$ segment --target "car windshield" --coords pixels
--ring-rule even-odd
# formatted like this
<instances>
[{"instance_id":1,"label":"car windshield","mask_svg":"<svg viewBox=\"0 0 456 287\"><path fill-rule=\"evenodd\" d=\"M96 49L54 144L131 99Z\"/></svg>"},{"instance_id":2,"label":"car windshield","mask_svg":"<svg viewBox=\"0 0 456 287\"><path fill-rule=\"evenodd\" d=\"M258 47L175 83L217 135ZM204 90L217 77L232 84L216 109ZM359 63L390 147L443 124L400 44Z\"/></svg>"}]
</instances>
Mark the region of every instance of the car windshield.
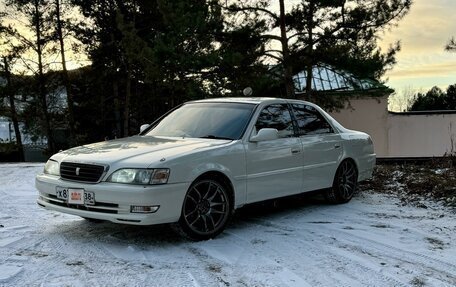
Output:
<instances>
[{"instance_id":1,"label":"car windshield","mask_svg":"<svg viewBox=\"0 0 456 287\"><path fill-rule=\"evenodd\" d=\"M154 136L182 137L197 138L227 139L230 140L238 139L241 137L255 106L254 104L234 103L189 103L173 111L159 122L159 123L145 135Z\"/></svg>"}]
</instances>

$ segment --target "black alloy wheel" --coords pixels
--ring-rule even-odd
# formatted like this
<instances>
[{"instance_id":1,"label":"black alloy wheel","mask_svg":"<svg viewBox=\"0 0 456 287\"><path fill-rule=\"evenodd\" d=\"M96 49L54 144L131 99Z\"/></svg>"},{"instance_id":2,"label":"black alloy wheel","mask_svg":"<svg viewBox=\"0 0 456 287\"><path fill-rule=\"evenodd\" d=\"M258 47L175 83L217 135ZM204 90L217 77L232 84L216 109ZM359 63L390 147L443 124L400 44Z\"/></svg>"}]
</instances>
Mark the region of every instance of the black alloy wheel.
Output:
<instances>
[{"instance_id":1,"label":"black alloy wheel","mask_svg":"<svg viewBox=\"0 0 456 287\"><path fill-rule=\"evenodd\" d=\"M188 238L195 240L206 240L214 237L222 232L231 214L231 204L227 188L222 184L217 181L209 179L203 179L195 182L191 185L184 199L181 217L179 221L180 228Z\"/></svg>"},{"instance_id":2,"label":"black alloy wheel","mask_svg":"<svg viewBox=\"0 0 456 287\"><path fill-rule=\"evenodd\" d=\"M340 165L336 172L332 188L326 191L325 196L328 201L332 203L345 203L350 201L353 196L355 191L357 187L358 173L355 163L351 160L344 160Z\"/></svg>"}]
</instances>

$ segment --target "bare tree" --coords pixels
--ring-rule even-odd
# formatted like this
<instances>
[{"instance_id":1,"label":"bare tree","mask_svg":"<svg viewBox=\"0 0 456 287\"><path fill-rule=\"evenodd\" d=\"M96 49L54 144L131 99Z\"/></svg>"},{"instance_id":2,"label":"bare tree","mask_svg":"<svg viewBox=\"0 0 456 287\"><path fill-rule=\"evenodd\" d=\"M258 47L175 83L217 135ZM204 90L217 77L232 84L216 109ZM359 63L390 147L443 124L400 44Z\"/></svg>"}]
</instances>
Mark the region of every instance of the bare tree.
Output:
<instances>
[{"instance_id":1,"label":"bare tree","mask_svg":"<svg viewBox=\"0 0 456 287\"><path fill-rule=\"evenodd\" d=\"M18 116L15 103L15 96L12 87L12 79L10 69L10 62L12 58L11 56L7 57L8 56L3 56L3 63L4 73L6 80L5 93L9 101L9 108L11 120L12 120L15 134L16 142L17 147L19 152L19 160L24 162L24 151L23 147L22 138L20 131Z\"/></svg>"},{"instance_id":2,"label":"bare tree","mask_svg":"<svg viewBox=\"0 0 456 287\"><path fill-rule=\"evenodd\" d=\"M46 85L44 57L46 46L51 40L48 34L50 30L46 18L46 14L48 10L47 2L43 0L7 0L10 10L15 11L16 15L24 24L25 31L14 28L10 25L6 29L8 36L14 39L14 49L21 52L20 58L24 67L35 75L38 93L38 102L42 117L40 122L48 142L48 150L51 154L55 152L55 143L51 125L51 117L48 108L48 103ZM27 59L27 53L34 54L34 59Z\"/></svg>"},{"instance_id":3,"label":"bare tree","mask_svg":"<svg viewBox=\"0 0 456 287\"><path fill-rule=\"evenodd\" d=\"M393 111L404 112L408 111L414 102L419 91L410 86L408 86L397 92L395 93L389 97L388 102L388 106L389 110Z\"/></svg>"}]
</instances>

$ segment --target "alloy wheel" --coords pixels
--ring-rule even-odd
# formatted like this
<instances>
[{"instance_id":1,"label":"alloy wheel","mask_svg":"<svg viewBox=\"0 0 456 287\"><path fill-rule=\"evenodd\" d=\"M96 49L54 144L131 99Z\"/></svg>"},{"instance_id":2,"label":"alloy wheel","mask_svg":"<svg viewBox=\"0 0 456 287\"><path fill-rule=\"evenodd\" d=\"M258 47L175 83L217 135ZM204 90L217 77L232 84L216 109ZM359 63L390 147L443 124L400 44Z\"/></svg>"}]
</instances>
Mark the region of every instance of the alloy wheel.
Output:
<instances>
[{"instance_id":1,"label":"alloy wheel","mask_svg":"<svg viewBox=\"0 0 456 287\"><path fill-rule=\"evenodd\" d=\"M356 168L351 161L344 161L340 167L338 173L338 185L339 193L342 199L347 200L351 199L356 189L357 181L357 173Z\"/></svg>"},{"instance_id":2,"label":"alloy wheel","mask_svg":"<svg viewBox=\"0 0 456 287\"><path fill-rule=\"evenodd\" d=\"M199 239L209 238L219 233L223 228L230 214L230 204L227 192L225 187L216 181L212 180L202 180L193 184L188 191L184 200L183 210L181 219L185 224L186 229L191 232L185 232L191 237Z\"/></svg>"},{"instance_id":3,"label":"alloy wheel","mask_svg":"<svg viewBox=\"0 0 456 287\"><path fill-rule=\"evenodd\" d=\"M333 203L345 203L351 200L357 187L358 173L356 166L354 162L350 160L344 160L339 166L336 172L332 188L326 189L324 195L328 202Z\"/></svg>"}]
</instances>

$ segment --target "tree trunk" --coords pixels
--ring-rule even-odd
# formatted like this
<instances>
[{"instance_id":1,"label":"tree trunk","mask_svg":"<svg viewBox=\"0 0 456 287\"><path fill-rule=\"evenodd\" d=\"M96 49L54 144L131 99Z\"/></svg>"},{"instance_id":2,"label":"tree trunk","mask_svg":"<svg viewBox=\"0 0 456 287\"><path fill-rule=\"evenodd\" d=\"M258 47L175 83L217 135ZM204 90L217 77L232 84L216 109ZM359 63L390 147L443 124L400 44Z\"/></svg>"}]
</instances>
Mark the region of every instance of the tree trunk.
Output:
<instances>
[{"instance_id":1,"label":"tree trunk","mask_svg":"<svg viewBox=\"0 0 456 287\"><path fill-rule=\"evenodd\" d=\"M125 98L124 113L124 136L129 136L129 128L130 110L131 90L131 72L129 67L127 67L126 84Z\"/></svg>"},{"instance_id":2,"label":"tree trunk","mask_svg":"<svg viewBox=\"0 0 456 287\"><path fill-rule=\"evenodd\" d=\"M5 73L7 84L6 88L7 92L7 95L9 99L10 107L10 111L11 117L13 124L16 138L16 142L19 152L19 161L24 161L24 152L22 140L19 125L18 118L15 105L14 93L12 92L11 79L8 62L6 57L3 58L4 62L4 65Z\"/></svg>"},{"instance_id":3,"label":"tree trunk","mask_svg":"<svg viewBox=\"0 0 456 287\"><path fill-rule=\"evenodd\" d=\"M76 134L75 130L74 109L74 102L73 93L66 65L65 49L62 28L61 16L60 5L60 0L55 0L56 8L57 31L60 47L62 66L62 70L63 81L66 91L67 95L68 115L69 126L70 136L69 143L71 147L76 145Z\"/></svg>"},{"instance_id":4,"label":"tree trunk","mask_svg":"<svg viewBox=\"0 0 456 287\"><path fill-rule=\"evenodd\" d=\"M42 55L42 45L41 32L39 6L40 5L38 0L34 0L35 18L36 16L35 22L36 44L36 50L38 58L38 77L39 93L39 97L44 118L44 123L43 123L48 143L48 150L52 155L55 151L55 146L51 128L50 117L48 110L47 101L47 97L45 85L45 81L43 68Z\"/></svg>"},{"instance_id":5,"label":"tree trunk","mask_svg":"<svg viewBox=\"0 0 456 287\"><path fill-rule=\"evenodd\" d=\"M113 82L113 95L114 107L115 125L115 127L116 125L114 138L119 138L123 137L122 129L121 116L121 112L119 96L119 89L117 80L117 76Z\"/></svg>"},{"instance_id":6,"label":"tree trunk","mask_svg":"<svg viewBox=\"0 0 456 287\"><path fill-rule=\"evenodd\" d=\"M285 9L284 0L279 0L280 8L280 22L281 40L283 59L282 65L283 65L284 80L286 92L286 98L295 98L294 88L292 64L290 60L290 56L286 31L285 14Z\"/></svg>"},{"instance_id":7,"label":"tree trunk","mask_svg":"<svg viewBox=\"0 0 456 287\"><path fill-rule=\"evenodd\" d=\"M312 30L313 24L314 4L313 0L309 0L309 13L307 16L307 30L308 36L307 51L306 80L306 100L311 101L312 97L312 92L313 64L312 60L313 48L313 28Z\"/></svg>"}]
</instances>

